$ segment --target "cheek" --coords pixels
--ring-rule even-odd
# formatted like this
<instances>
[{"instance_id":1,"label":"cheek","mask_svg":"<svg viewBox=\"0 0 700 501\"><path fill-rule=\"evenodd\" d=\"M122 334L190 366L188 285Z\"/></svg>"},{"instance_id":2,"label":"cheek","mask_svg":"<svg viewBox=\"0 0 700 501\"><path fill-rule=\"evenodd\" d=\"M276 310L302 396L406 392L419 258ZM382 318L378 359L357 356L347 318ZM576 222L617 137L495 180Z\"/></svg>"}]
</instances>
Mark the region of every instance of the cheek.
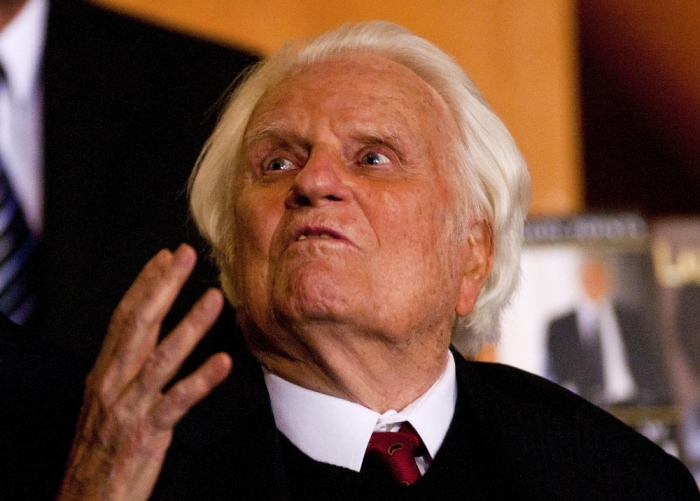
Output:
<instances>
[{"instance_id":1,"label":"cheek","mask_svg":"<svg viewBox=\"0 0 700 501\"><path fill-rule=\"evenodd\" d=\"M279 189L271 189L249 188L241 191L236 203L236 223L239 230L238 240L245 249L247 256L259 259L263 257L267 259L275 233L279 227L281 219L284 213L284 201Z\"/></svg>"},{"instance_id":2,"label":"cheek","mask_svg":"<svg viewBox=\"0 0 700 501\"><path fill-rule=\"evenodd\" d=\"M412 300L414 295L423 296L426 292L426 288L436 288L431 282L445 272L445 268L441 269L444 256L439 254L443 229L436 219L432 202L424 197L417 197L405 192L396 195L384 194L381 198L381 203L375 204L371 223L377 237L380 250L380 258L374 266L371 274L376 287L381 287L384 291L391 290L391 294L399 295L401 302Z\"/></svg>"},{"instance_id":3,"label":"cheek","mask_svg":"<svg viewBox=\"0 0 700 501\"><path fill-rule=\"evenodd\" d=\"M455 286L459 272L456 258L452 224L453 218L450 208L449 193L435 189L429 189L409 196L398 197L385 206L381 223L383 237L381 239L384 249L389 251L386 255L388 259L387 267L392 267L397 276L405 280L409 276L416 284L416 288L428 287L432 290L451 293ZM405 282L400 285L406 287Z\"/></svg>"},{"instance_id":4,"label":"cheek","mask_svg":"<svg viewBox=\"0 0 700 501\"><path fill-rule=\"evenodd\" d=\"M413 250L423 256L428 257L434 253L438 240L444 238L450 228L446 225L447 217L443 201L432 198L419 193L404 193L397 196L387 196L381 205L382 209L375 216L381 240L386 244L396 247L396 251L409 252Z\"/></svg>"},{"instance_id":5,"label":"cheek","mask_svg":"<svg viewBox=\"0 0 700 501\"><path fill-rule=\"evenodd\" d=\"M273 202L273 198L260 193L248 193L244 192L239 197L236 205L237 245L235 252L235 265L237 269L238 288L244 301L248 298L260 295L267 286L267 277L269 273L269 264L275 260L270 254L270 250L275 232L279 226L283 211Z\"/></svg>"},{"instance_id":6,"label":"cheek","mask_svg":"<svg viewBox=\"0 0 700 501\"><path fill-rule=\"evenodd\" d=\"M381 304L371 303L377 314L386 320L382 324L392 325L396 332L413 332L416 328L434 330L447 318L451 318L459 285L457 264L449 230L449 215L445 210L446 206L441 200L405 192L395 197L382 197L381 211L374 212L374 228L379 240L381 258L372 268L373 285L380 292ZM425 315L426 308L431 314Z\"/></svg>"}]
</instances>

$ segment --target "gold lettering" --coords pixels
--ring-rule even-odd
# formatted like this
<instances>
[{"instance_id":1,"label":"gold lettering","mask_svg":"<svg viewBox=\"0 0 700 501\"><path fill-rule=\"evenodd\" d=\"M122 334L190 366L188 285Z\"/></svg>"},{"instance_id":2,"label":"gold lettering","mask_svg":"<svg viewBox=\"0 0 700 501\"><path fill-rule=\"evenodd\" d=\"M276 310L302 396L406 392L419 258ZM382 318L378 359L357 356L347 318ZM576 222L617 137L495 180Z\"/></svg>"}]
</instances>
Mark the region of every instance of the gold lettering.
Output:
<instances>
[{"instance_id":1,"label":"gold lettering","mask_svg":"<svg viewBox=\"0 0 700 501\"><path fill-rule=\"evenodd\" d=\"M652 257L657 281L661 286L673 288L692 283L700 284L700 248L682 248L678 250L675 261L671 245L666 241L659 239L652 244Z\"/></svg>"}]
</instances>

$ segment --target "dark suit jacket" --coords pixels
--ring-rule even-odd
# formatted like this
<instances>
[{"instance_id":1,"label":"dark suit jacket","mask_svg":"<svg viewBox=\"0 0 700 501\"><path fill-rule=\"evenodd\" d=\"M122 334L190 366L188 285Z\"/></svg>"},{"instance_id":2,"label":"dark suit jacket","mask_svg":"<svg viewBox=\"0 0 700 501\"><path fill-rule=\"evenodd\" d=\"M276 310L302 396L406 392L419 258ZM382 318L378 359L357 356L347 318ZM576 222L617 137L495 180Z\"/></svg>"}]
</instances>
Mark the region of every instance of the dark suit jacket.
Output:
<instances>
[{"instance_id":1,"label":"dark suit jacket","mask_svg":"<svg viewBox=\"0 0 700 501\"><path fill-rule=\"evenodd\" d=\"M185 185L197 156L218 117L216 104L240 72L256 59L249 54L181 35L75 0L51 0L43 63L45 182L45 222L39 257L41 309L31 329L43 338L94 360L114 308L145 262L162 247L174 248L184 240L203 248L188 217ZM179 314L208 286L217 283L215 272L203 257L177 309Z\"/></svg>"},{"instance_id":2,"label":"dark suit jacket","mask_svg":"<svg viewBox=\"0 0 700 501\"><path fill-rule=\"evenodd\" d=\"M615 303L614 308L632 375L638 388L638 396L630 403L642 405L666 404L670 402L670 393L663 361L661 347L656 330L650 326L650 322L640 311ZM593 401L597 400L596 395L601 389L592 387L590 369L585 364L584 350L582 346L575 312L573 311L551 321L548 330L548 352L550 360L550 372L556 381L565 385L573 383L579 394Z\"/></svg>"},{"instance_id":3,"label":"dark suit jacket","mask_svg":"<svg viewBox=\"0 0 700 501\"><path fill-rule=\"evenodd\" d=\"M453 499L626 500L700 500L692 477L677 460L609 415L566 390L543 379L503 365L467 362L456 353L458 396L455 414L444 442L426 475L405 492L386 485L360 498L364 480L348 470L318 463L300 454L290 456L284 437L277 432L260 366L248 352L239 333L214 333L189 363L196 365L213 351L227 350L234 358L234 374L188 414L177 427L152 499L175 501L232 499L243 500L328 499ZM46 388L24 412L14 435L0 426L0 443L10 454L3 454L0 472L0 499L51 500L60 480L78 409L74 380L59 382L69 374L64 359L55 356L59 363L42 371L30 388ZM36 369L42 366L43 355L32 358L18 357ZM39 437L33 437L26 429L38 431Z\"/></svg>"},{"instance_id":4,"label":"dark suit jacket","mask_svg":"<svg viewBox=\"0 0 700 501\"><path fill-rule=\"evenodd\" d=\"M82 378L87 369L87 365L57 347L48 345L38 340L28 331L15 325L4 316L0 316L0 500L51 499L55 489L62 477L62 473L72 439L82 395Z\"/></svg>"}]
</instances>

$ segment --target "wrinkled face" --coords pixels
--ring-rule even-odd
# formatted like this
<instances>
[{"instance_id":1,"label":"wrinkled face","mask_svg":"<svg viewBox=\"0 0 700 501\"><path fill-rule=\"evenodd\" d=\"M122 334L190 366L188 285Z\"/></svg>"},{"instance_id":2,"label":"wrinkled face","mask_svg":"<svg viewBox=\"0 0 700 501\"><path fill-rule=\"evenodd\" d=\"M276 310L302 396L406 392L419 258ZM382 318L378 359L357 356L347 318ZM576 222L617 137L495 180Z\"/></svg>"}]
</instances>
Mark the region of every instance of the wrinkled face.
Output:
<instances>
[{"instance_id":1,"label":"wrinkled face","mask_svg":"<svg viewBox=\"0 0 700 501\"><path fill-rule=\"evenodd\" d=\"M236 285L242 302L238 311L278 347L288 334L311 325L344 325L360 336L373 336L385 342L404 342L412 337L451 329L464 266L463 253L453 238L454 198L450 180L453 167L451 143L457 128L440 97L410 70L381 56L364 54L339 58L293 70L260 100L248 124L235 189L235 217L238 234L235 251Z\"/></svg>"}]
</instances>

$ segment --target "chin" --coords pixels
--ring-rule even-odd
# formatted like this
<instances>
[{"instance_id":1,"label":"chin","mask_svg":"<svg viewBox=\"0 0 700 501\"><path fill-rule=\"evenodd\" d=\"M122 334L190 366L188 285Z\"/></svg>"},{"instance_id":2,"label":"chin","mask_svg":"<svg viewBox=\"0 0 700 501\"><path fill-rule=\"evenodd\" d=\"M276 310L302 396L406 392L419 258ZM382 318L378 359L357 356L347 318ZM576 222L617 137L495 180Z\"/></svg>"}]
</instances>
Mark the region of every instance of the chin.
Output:
<instances>
[{"instance_id":1,"label":"chin","mask_svg":"<svg viewBox=\"0 0 700 501\"><path fill-rule=\"evenodd\" d=\"M344 317L343 313L347 311L351 305L349 298L353 295L348 293L348 287L343 283L324 275L305 273L301 276L297 276L297 280L290 281L286 286L277 288L273 298L273 305L277 316L295 322L306 320L338 320Z\"/></svg>"}]
</instances>

